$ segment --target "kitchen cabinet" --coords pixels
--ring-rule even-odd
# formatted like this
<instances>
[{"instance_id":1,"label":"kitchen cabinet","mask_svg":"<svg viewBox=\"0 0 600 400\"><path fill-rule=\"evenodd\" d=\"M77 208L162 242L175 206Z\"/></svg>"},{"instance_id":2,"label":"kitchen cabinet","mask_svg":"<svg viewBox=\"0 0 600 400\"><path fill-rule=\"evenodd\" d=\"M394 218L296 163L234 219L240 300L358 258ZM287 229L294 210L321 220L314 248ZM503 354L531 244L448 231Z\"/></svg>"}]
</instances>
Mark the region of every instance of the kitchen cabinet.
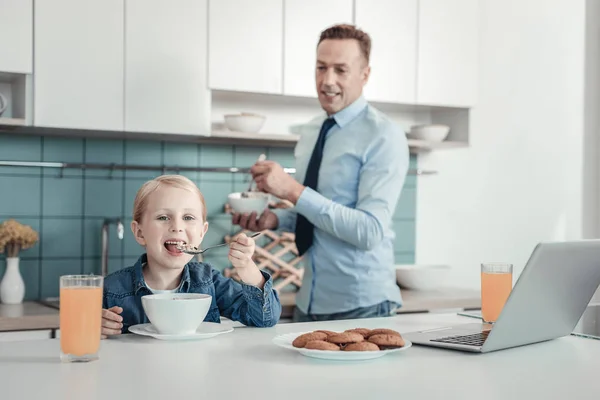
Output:
<instances>
[{"instance_id":1,"label":"kitchen cabinet","mask_svg":"<svg viewBox=\"0 0 600 400\"><path fill-rule=\"evenodd\" d=\"M416 100L417 36L417 20L418 0L356 0L356 25L364 30L371 36L372 46L370 59L371 73L369 80L364 90L365 97L371 101L394 103L414 104Z\"/></svg>"},{"instance_id":2,"label":"kitchen cabinet","mask_svg":"<svg viewBox=\"0 0 600 400\"><path fill-rule=\"evenodd\" d=\"M34 24L34 38L35 42L34 55L34 124L38 126L83 129L110 130L123 130L124 113L124 0L107 0L91 2L76 0L35 1Z\"/></svg>"},{"instance_id":3,"label":"kitchen cabinet","mask_svg":"<svg viewBox=\"0 0 600 400\"><path fill-rule=\"evenodd\" d=\"M277 94L282 94L283 72L283 0L262 0L258 3L245 0L209 0L209 59L209 86L212 89ZM313 10L316 15L319 10Z\"/></svg>"},{"instance_id":4,"label":"kitchen cabinet","mask_svg":"<svg viewBox=\"0 0 600 400\"><path fill-rule=\"evenodd\" d=\"M31 74L33 66L33 0L2 0L0 3L0 37L4 41L0 48L0 71L14 73Z\"/></svg>"},{"instance_id":5,"label":"kitchen cabinet","mask_svg":"<svg viewBox=\"0 0 600 400\"><path fill-rule=\"evenodd\" d=\"M283 66L283 94L292 96L313 97L317 96L315 85L316 55L316 49L321 32L330 26L341 23L353 24L353 0L285 0L284 7L284 43Z\"/></svg>"},{"instance_id":6,"label":"kitchen cabinet","mask_svg":"<svg viewBox=\"0 0 600 400\"><path fill-rule=\"evenodd\" d=\"M210 102L211 96L207 86L207 0L125 0L125 130L164 133L195 134L208 134L210 125ZM239 70L243 70L243 66L238 66Z\"/></svg>"},{"instance_id":7,"label":"kitchen cabinet","mask_svg":"<svg viewBox=\"0 0 600 400\"><path fill-rule=\"evenodd\" d=\"M471 107L476 103L477 97L478 53L478 0L419 0L418 23L417 104L462 107Z\"/></svg>"}]
</instances>

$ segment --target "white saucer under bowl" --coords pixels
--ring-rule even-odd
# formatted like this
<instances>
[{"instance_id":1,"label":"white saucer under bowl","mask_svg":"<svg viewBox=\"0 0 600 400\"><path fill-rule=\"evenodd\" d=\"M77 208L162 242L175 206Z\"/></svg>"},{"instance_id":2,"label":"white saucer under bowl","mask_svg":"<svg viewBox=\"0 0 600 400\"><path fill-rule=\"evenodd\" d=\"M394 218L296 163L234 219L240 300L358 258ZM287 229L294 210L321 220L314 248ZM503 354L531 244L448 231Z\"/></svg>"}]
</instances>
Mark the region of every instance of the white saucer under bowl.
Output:
<instances>
[{"instance_id":1,"label":"white saucer under bowl","mask_svg":"<svg viewBox=\"0 0 600 400\"><path fill-rule=\"evenodd\" d=\"M191 334L160 334L151 323L140 324L134 325L129 327L129 331L133 333L145 336L150 336L162 340L190 340L207 339L222 334L232 332L234 328L229 324L222 324L211 322L202 322L196 332Z\"/></svg>"}]
</instances>

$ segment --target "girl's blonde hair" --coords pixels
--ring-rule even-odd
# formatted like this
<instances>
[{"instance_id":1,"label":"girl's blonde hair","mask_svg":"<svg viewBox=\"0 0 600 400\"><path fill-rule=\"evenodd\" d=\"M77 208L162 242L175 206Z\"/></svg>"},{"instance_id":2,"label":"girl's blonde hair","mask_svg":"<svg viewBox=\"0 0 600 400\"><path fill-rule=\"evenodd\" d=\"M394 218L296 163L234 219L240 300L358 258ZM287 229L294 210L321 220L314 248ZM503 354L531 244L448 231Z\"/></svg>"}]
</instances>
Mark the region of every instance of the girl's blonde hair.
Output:
<instances>
[{"instance_id":1,"label":"girl's blonde hair","mask_svg":"<svg viewBox=\"0 0 600 400\"><path fill-rule=\"evenodd\" d=\"M199 189L196 184L186 177L181 175L162 175L144 183L138 191L135 198L133 208L133 219L139 223L141 222L143 215L147 208L149 194L151 194L161 187L166 186L174 187L187 190L198 195L202 205L202 215L203 221L206 221L207 214L204 196Z\"/></svg>"}]
</instances>

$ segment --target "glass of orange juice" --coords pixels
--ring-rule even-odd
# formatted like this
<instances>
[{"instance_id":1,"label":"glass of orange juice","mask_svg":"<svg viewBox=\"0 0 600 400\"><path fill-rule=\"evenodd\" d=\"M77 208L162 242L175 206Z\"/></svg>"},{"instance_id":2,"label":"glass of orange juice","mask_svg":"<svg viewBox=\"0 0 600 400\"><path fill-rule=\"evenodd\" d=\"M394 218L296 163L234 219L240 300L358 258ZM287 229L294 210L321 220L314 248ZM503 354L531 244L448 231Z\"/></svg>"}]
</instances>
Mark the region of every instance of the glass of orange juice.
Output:
<instances>
[{"instance_id":1,"label":"glass of orange juice","mask_svg":"<svg viewBox=\"0 0 600 400\"><path fill-rule=\"evenodd\" d=\"M497 320L512 289L512 277L513 265L506 263L483 263L481 266L481 310L483 321L487 323L492 323Z\"/></svg>"},{"instance_id":2,"label":"glass of orange juice","mask_svg":"<svg viewBox=\"0 0 600 400\"><path fill-rule=\"evenodd\" d=\"M103 277L94 275L68 275L60 277L60 333L61 361L66 362L83 362L97 360L100 345L101 333Z\"/></svg>"}]
</instances>

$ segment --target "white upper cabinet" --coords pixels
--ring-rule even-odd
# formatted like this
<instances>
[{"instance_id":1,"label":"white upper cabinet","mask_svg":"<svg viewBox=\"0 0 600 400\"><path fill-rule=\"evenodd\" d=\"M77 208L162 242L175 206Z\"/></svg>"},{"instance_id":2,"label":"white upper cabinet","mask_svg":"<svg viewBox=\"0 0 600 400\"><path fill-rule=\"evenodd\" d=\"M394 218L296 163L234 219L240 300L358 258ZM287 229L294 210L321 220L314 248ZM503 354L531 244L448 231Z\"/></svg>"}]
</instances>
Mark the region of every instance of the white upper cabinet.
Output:
<instances>
[{"instance_id":1,"label":"white upper cabinet","mask_svg":"<svg viewBox=\"0 0 600 400\"><path fill-rule=\"evenodd\" d=\"M31 74L33 67L33 0L0 0L0 37L3 41L0 45L0 72L22 73Z\"/></svg>"},{"instance_id":2,"label":"white upper cabinet","mask_svg":"<svg viewBox=\"0 0 600 400\"><path fill-rule=\"evenodd\" d=\"M461 107L470 107L476 103L477 97L478 53L478 0L419 0L418 39L417 103L422 104Z\"/></svg>"},{"instance_id":3,"label":"white upper cabinet","mask_svg":"<svg viewBox=\"0 0 600 400\"><path fill-rule=\"evenodd\" d=\"M209 0L209 85L211 89L278 94L282 94L283 74L283 0L263 0L259 1L237 0Z\"/></svg>"},{"instance_id":4,"label":"white upper cabinet","mask_svg":"<svg viewBox=\"0 0 600 400\"><path fill-rule=\"evenodd\" d=\"M126 0L125 19L125 130L164 133L195 134L208 134L210 123L210 92L207 87L207 0Z\"/></svg>"},{"instance_id":5,"label":"white upper cabinet","mask_svg":"<svg viewBox=\"0 0 600 400\"><path fill-rule=\"evenodd\" d=\"M83 1L79 0L35 1L34 26L35 37L34 78L34 124L38 126L106 130L122 130L124 113L124 0Z\"/></svg>"},{"instance_id":6,"label":"white upper cabinet","mask_svg":"<svg viewBox=\"0 0 600 400\"><path fill-rule=\"evenodd\" d=\"M315 79L316 63L316 49L321 32L330 26L340 23L353 23L353 0L285 0L284 13L284 45L283 94L293 96L316 97Z\"/></svg>"},{"instance_id":7,"label":"white upper cabinet","mask_svg":"<svg viewBox=\"0 0 600 400\"><path fill-rule=\"evenodd\" d=\"M368 100L392 103L405 103L412 104L416 102L416 74L417 18L418 0L356 0L356 24L370 35L372 41L370 62L371 68L371 74L364 90L365 96Z\"/></svg>"}]
</instances>

